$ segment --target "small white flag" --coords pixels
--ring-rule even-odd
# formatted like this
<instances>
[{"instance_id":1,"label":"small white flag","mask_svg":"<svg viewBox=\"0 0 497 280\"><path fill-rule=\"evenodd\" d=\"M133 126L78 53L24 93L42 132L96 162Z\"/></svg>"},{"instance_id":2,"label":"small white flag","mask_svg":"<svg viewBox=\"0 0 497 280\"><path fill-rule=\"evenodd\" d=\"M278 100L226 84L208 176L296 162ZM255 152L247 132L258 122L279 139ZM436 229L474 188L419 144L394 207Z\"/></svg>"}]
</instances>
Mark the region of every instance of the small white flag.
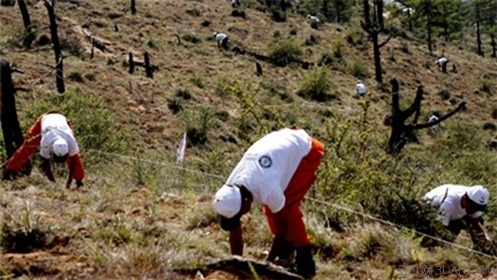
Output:
<instances>
[{"instance_id":1,"label":"small white flag","mask_svg":"<svg viewBox=\"0 0 497 280\"><path fill-rule=\"evenodd\" d=\"M183 162L185 154L186 146L186 138L187 134L186 131L183 135L182 139L179 146L177 150L177 162Z\"/></svg>"}]
</instances>

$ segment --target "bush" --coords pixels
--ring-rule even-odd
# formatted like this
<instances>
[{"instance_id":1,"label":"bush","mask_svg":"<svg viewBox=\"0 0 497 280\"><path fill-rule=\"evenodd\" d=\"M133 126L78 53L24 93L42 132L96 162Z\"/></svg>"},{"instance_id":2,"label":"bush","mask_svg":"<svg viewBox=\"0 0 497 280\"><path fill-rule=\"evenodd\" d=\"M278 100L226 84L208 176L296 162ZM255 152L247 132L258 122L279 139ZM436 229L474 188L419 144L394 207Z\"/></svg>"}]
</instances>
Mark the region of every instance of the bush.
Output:
<instances>
[{"instance_id":1,"label":"bush","mask_svg":"<svg viewBox=\"0 0 497 280\"><path fill-rule=\"evenodd\" d=\"M204 107L206 106L193 110L183 111L182 118L185 123L188 137L188 145L193 146L203 145L207 143L208 140L207 133L217 125L216 112L212 107Z\"/></svg>"},{"instance_id":2,"label":"bush","mask_svg":"<svg viewBox=\"0 0 497 280\"><path fill-rule=\"evenodd\" d=\"M440 90L442 91L438 92L438 96L440 96L442 100L446 100L450 99L450 92L447 90Z\"/></svg>"},{"instance_id":3,"label":"bush","mask_svg":"<svg viewBox=\"0 0 497 280\"><path fill-rule=\"evenodd\" d=\"M493 85L493 81L491 79L487 78L483 78L481 81L481 85L480 90L482 90L484 92L491 93Z\"/></svg>"},{"instance_id":4,"label":"bush","mask_svg":"<svg viewBox=\"0 0 497 280\"><path fill-rule=\"evenodd\" d=\"M190 42L195 44L201 42L201 40L197 35L195 32L191 31L186 31L186 33L181 36L181 39L185 41Z\"/></svg>"},{"instance_id":5,"label":"bush","mask_svg":"<svg viewBox=\"0 0 497 280\"><path fill-rule=\"evenodd\" d=\"M328 93L332 86L332 84L328 78L328 72L324 66L319 68L314 68L307 76L303 78L300 88L297 93L300 96L304 98L320 102L324 102L334 98Z\"/></svg>"},{"instance_id":6,"label":"bush","mask_svg":"<svg viewBox=\"0 0 497 280\"><path fill-rule=\"evenodd\" d=\"M244 19L246 19L246 12L244 10L240 9L233 9L231 13L231 16L236 17L240 17Z\"/></svg>"},{"instance_id":7,"label":"bush","mask_svg":"<svg viewBox=\"0 0 497 280\"><path fill-rule=\"evenodd\" d=\"M183 105L182 105L184 101L182 100L185 100L177 97L173 97L175 98L171 98L167 99L167 106L171 111L174 114L176 114L183 110Z\"/></svg>"},{"instance_id":8,"label":"bush","mask_svg":"<svg viewBox=\"0 0 497 280\"><path fill-rule=\"evenodd\" d=\"M186 10L186 13L192 16L196 17L200 17L202 14L198 9L194 8L192 9Z\"/></svg>"},{"instance_id":9,"label":"bush","mask_svg":"<svg viewBox=\"0 0 497 280\"><path fill-rule=\"evenodd\" d=\"M68 79L69 79L73 81L81 83L85 81L84 80L82 74L78 72L71 72L70 74L69 72Z\"/></svg>"},{"instance_id":10,"label":"bush","mask_svg":"<svg viewBox=\"0 0 497 280\"><path fill-rule=\"evenodd\" d=\"M288 39L284 39L282 40L275 40L271 42L268 46L268 51L270 59L278 66L285 66L291 63L296 61L300 61L303 52L300 46L292 40Z\"/></svg>"},{"instance_id":11,"label":"bush","mask_svg":"<svg viewBox=\"0 0 497 280\"><path fill-rule=\"evenodd\" d=\"M270 11L271 13L271 19L276 22L286 22L287 18L286 12L284 11L283 11L277 7L272 7Z\"/></svg>"},{"instance_id":12,"label":"bush","mask_svg":"<svg viewBox=\"0 0 497 280\"><path fill-rule=\"evenodd\" d=\"M357 58L351 62L353 63L347 65L347 72L357 78L362 78L366 76L367 74L367 69L365 64L361 59Z\"/></svg>"}]
</instances>

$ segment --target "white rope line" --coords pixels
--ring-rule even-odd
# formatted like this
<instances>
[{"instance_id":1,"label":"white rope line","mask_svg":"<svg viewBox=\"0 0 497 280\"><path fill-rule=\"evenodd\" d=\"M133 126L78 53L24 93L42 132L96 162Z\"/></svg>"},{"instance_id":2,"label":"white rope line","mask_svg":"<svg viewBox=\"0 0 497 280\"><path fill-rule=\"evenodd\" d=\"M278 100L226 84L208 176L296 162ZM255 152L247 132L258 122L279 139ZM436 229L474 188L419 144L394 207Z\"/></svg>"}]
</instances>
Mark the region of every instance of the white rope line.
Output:
<instances>
[{"instance_id":1,"label":"white rope line","mask_svg":"<svg viewBox=\"0 0 497 280\"><path fill-rule=\"evenodd\" d=\"M468 247L464 246L433 236L415 230L407 227L403 226L375 217L371 215L360 212L347 207L324 201L314 198L305 195L305 198L316 203L328 206L357 215L394 227L400 229L408 230L416 233L417 234L451 246L484 256L492 259L497 260L497 257L485 253ZM170 162L169 164L148 160L141 159L137 157L130 156L114 153L109 153L91 149L91 150L99 153L111 155L123 158L131 159L160 165L197 173L206 176L218 179L225 179L225 177L215 174L211 173L183 167L175 165Z\"/></svg>"},{"instance_id":2,"label":"white rope line","mask_svg":"<svg viewBox=\"0 0 497 280\"><path fill-rule=\"evenodd\" d=\"M396 228L401 229L407 230L428 238L432 239L436 241L456 247L462 249L491 258L497 260L497 257L487 254L483 252L448 241L431 235L426 234L410 228L403 226L375 217L371 215L362 213L358 211L342 206L324 201L306 196L305 198L309 200L320 204L325 205L341 210L361 216Z\"/></svg>"},{"instance_id":3,"label":"white rope line","mask_svg":"<svg viewBox=\"0 0 497 280\"><path fill-rule=\"evenodd\" d=\"M442 239L428 234L423 233L407 227L396 224L392 222L381 219L374 216L357 211L347 207L306 196L305 195L305 199L324 205L328 206L360 216L385 224L395 228L407 230L413 232L417 234L448 245L461 249L493 259L497 261L497 257L485 253L477 250L448 241ZM195 173L214 178L223 180L226 178L220 175L193 169L175 165L171 162L166 163L143 159L138 157L109 152L105 152L94 149L87 149L87 150L102 154L110 155L122 158L139 161L155 164L167 167L171 167L177 169Z\"/></svg>"},{"instance_id":4,"label":"white rope line","mask_svg":"<svg viewBox=\"0 0 497 280\"><path fill-rule=\"evenodd\" d=\"M123 158L150 163L159 165L167 167L171 167L177 169L191 172L196 173L215 178L220 179L225 179L225 177L223 176L210 173L194 169L184 167L175 165L171 162L167 163L154 161L152 160L148 160L132 156L114 153L106 152L101 151L93 149L87 149L88 151L92 151L97 153L115 156L118 157Z\"/></svg>"}]
</instances>

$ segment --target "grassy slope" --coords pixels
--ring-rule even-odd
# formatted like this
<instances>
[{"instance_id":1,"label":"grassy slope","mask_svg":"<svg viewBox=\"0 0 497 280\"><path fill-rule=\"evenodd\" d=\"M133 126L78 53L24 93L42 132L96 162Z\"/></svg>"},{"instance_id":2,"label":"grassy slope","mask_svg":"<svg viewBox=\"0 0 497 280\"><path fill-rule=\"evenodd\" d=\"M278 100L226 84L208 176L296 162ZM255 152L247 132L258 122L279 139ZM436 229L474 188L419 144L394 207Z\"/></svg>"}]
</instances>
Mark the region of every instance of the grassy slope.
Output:
<instances>
[{"instance_id":1,"label":"grassy slope","mask_svg":"<svg viewBox=\"0 0 497 280\"><path fill-rule=\"evenodd\" d=\"M138 14L134 16L129 13L126 5L106 0L77 5L62 1L55 6L60 19L59 33L70 42L81 40L77 26L91 21L89 32L108 41L110 53L97 53L92 61L85 55L65 59L65 73L95 74L95 80L80 83L65 79L68 90L80 88L84 94L102 96L118 121L117 127L130 128L133 145L128 155L137 156L131 150L140 149L144 153L133 159L118 156L112 166L99 165L88 162L87 190L77 192L64 189L61 177L56 184L49 184L36 170L31 177L5 183L1 198L6 226L13 229L37 229L47 233L49 241L56 235L61 240L28 254L4 254L2 264L5 273L21 273L48 278L69 276L88 277L95 275L114 278L147 275L153 278L168 277L170 268L200 265L209 257L225 257L228 252L227 236L213 223L214 215L210 206L210 193L220 184L246 143L239 146L221 142L217 136L231 132L232 122L212 130L209 134L213 148L208 150L194 148L189 151L187 165L213 174L209 176L178 169L171 161L185 123L167 108L166 98L174 96L178 89L186 89L193 93L193 100L185 102L185 109L194 113L198 106L207 104L226 111L232 116L239 116L242 111L234 98L220 96L215 92L220 81L237 81L245 88L250 88L256 97L275 105L282 104L282 113L294 113L298 120L314 125L320 125L320 112L329 109L345 117L354 118L360 109L359 100L352 98L356 78L341 71L331 70L330 76L340 100L325 104L303 101L294 94L306 72L292 67L279 68L263 63L264 78L255 76L255 65L252 59L217 50L216 43L208 39L214 30L227 32L234 41L253 51L265 53L267 44L277 30L285 38L293 28L299 32L291 38L302 44L312 34L318 38L318 45L304 47L306 60L317 61L333 42L353 32L350 27L326 24L318 31L312 29L302 16L291 15L286 23L275 23L265 14L248 8L246 20L229 16L231 8L227 2L219 0L206 2L186 1L138 1ZM394 38L382 51L386 82L395 75L402 81L401 91L411 98L420 80L426 86L425 115L431 110L445 111L453 107L436 94L446 88L457 101L463 99L468 102L468 110L454 118L469 119L479 125L491 119L494 95L473 93L481 86L480 80L484 74L497 75L496 62L450 46L438 45L458 67L458 73L442 74L433 65L434 58L427 53L425 45L412 41L405 42ZM331 248L338 248L334 258L327 259L325 253L318 257L319 279L360 277L384 279L389 272L388 263L397 259L406 262L434 262L442 260L446 251L426 252L399 232L373 224L360 225L364 229L358 232L353 224L343 235L324 229L318 215L308 214L309 224ZM29 90L18 94L19 112L22 119L26 107L45 95L54 94L55 81L50 72L54 53L47 47L37 47L35 51L22 52L6 42L19 36L22 24L18 9L1 7L0 41L5 47L0 56L24 70L25 75L15 75L15 84ZM345 61L364 60L368 75L363 79L370 89L368 97L372 102L371 121L380 133L388 130L380 123L388 110L388 96L375 87L371 50L344 43ZM260 251L269 247L270 237L259 211L255 211L246 220L247 231L255 230L255 234L247 237L247 254L255 258L263 258ZM153 80L146 79L142 70L131 76L123 65L130 50L140 57L144 51L149 51L153 63L160 67ZM288 104L266 96L257 89L260 82L284 86L296 101ZM346 255L368 254L363 240L379 240L382 250L368 257L349 260ZM43 26L47 24L46 9L39 3L30 7L31 18ZM183 41L185 46L178 46L175 33L181 36L193 31L202 41L196 44ZM456 264L471 262L453 250ZM201 164L217 158L224 159L217 167ZM185 12L194 8L202 12L199 18ZM192 82L192 76L202 81L202 88ZM209 27L201 27L205 18L212 22ZM402 44L407 44L409 54L400 51ZM114 32L114 24L118 24L119 32ZM142 162L141 158L155 163Z\"/></svg>"}]
</instances>

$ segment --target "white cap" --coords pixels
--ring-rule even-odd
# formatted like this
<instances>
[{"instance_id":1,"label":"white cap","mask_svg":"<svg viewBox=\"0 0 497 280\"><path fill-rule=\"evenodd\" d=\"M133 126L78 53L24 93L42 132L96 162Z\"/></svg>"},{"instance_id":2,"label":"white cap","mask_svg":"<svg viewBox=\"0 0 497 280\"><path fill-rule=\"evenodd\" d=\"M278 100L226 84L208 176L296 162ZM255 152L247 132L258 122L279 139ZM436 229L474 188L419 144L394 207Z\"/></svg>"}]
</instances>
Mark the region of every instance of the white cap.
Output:
<instances>
[{"instance_id":1,"label":"white cap","mask_svg":"<svg viewBox=\"0 0 497 280\"><path fill-rule=\"evenodd\" d=\"M213 205L216 211L222 216L227 218L231 218L238 214L241 208L241 193L239 188L234 186L225 184L216 192L214 200Z\"/></svg>"},{"instance_id":2,"label":"white cap","mask_svg":"<svg viewBox=\"0 0 497 280\"><path fill-rule=\"evenodd\" d=\"M489 200L489 194L488 190L484 187L480 185L475 185L477 186L472 186L467 192L468 198L472 200L474 202L478 204L483 206L487 205L487 204Z\"/></svg>"},{"instance_id":3,"label":"white cap","mask_svg":"<svg viewBox=\"0 0 497 280\"><path fill-rule=\"evenodd\" d=\"M68 152L68 145L66 141L60 137L58 137L53 144L53 153L58 156L61 157L67 154Z\"/></svg>"}]
</instances>

